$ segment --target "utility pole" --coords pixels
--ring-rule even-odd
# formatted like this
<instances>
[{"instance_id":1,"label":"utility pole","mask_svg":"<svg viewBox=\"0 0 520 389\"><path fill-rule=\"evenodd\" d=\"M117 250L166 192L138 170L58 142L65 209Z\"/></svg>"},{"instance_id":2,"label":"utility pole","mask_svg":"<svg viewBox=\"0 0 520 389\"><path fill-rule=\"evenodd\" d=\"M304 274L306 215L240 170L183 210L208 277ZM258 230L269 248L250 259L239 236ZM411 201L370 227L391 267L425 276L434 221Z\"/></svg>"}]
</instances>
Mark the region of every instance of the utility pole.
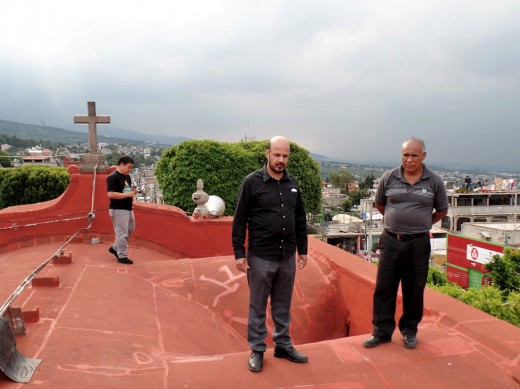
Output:
<instances>
[{"instance_id":1,"label":"utility pole","mask_svg":"<svg viewBox=\"0 0 520 389\"><path fill-rule=\"evenodd\" d=\"M44 115L42 115L42 119L41 121L42 125L41 132L42 133L41 138L40 146L43 147L43 143L45 139L45 119Z\"/></svg>"}]
</instances>

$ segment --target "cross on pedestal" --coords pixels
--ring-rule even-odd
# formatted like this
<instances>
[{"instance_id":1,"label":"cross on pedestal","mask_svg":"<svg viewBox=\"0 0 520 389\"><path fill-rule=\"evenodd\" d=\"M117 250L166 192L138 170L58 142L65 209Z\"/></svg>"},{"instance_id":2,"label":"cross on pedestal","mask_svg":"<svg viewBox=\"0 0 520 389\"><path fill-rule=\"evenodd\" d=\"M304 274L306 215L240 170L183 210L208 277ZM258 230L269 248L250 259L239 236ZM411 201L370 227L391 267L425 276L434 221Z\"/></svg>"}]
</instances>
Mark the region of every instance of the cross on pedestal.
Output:
<instances>
[{"instance_id":1,"label":"cross on pedestal","mask_svg":"<svg viewBox=\"0 0 520 389\"><path fill-rule=\"evenodd\" d=\"M80 172L106 171L108 168L104 155L98 154L97 145L97 130L96 128L97 124L110 124L110 116L97 116L96 113L95 102L88 102L88 116L84 116L74 115L74 124L89 124L89 153L82 156L82 161L80 165Z\"/></svg>"},{"instance_id":2,"label":"cross on pedestal","mask_svg":"<svg viewBox=\"0 0 520 389\"><path fill-rule=\"evenodd\" d=\"M110 116L96 116L96 111L95 102L88 102L88 116L84 116L74 115L74 124L88 124L89 128L89 148L90 154L97 154L97 124L110 124Z\"/></svg>"}]
</instances>

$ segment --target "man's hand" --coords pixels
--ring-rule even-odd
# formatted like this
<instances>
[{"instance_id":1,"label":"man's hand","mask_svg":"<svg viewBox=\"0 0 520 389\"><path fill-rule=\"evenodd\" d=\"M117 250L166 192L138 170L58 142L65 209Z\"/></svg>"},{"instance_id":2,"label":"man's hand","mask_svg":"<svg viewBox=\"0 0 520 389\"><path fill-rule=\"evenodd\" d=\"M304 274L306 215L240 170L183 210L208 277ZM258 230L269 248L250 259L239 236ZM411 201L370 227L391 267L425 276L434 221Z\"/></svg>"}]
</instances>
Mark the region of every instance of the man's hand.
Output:
<instances>
[{"instance_id":1,"label":"man's hand","mask_svg":"<svg viewBox=\"0 0 520 389\"><path fill-rule=\"evenodd\" d=\"M242 271L240 272L246 273L249 266L248 266L246 258L240 258L235 261L237 270Z\"/></svg>"},{"instance_id":2,"label":"man's hand","mask_svg":"<svg viewBox=\"0 0 520 389\"><path fill-rule=\"evenodd\" d=\"M307 255L300 255L298 256L297 265L298 269L303 269L305 266L307 262Z\"/></svg>"}]
</instances>

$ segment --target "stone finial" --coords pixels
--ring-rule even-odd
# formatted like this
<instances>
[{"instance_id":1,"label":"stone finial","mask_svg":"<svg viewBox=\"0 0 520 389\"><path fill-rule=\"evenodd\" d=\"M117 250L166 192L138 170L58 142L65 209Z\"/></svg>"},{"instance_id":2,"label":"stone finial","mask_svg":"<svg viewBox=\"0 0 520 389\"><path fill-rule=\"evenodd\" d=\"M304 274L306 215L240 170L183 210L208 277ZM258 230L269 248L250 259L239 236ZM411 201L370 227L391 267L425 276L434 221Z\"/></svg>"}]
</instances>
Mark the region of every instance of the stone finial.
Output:
<instances>
[{"instance_id":1,"label":"stone finial","mask_svg":"<svg viewBox=\"0 0 520 389\"><path fill-rule=\"evenodd\" d=\"M204 187L202 179L197 179L197 191L192 194L192 200L198 205L193 212L193 216L197 215L202 216L208 213L208 208L207 210L206 204L209 198L209 195L203 191L203 187Z\"/></svg>"}]
</instances>

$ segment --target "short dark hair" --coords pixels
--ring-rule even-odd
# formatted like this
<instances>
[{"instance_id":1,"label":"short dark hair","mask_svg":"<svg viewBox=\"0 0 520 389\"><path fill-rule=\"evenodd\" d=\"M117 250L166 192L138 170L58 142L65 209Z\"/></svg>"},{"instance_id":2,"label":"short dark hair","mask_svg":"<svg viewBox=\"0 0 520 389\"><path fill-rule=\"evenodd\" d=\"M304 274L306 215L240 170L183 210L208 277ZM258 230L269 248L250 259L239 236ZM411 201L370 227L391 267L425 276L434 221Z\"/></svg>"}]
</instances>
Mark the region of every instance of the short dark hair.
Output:
<instances>
[{"instance_id":1,"label":"short dark hair","mask_svg":"<svg viewBox=\"0 0 520 389\"><path fill-rule=\"evenodd\" d=\"M134 164L134 160L129 156L125 156L127 155L123 156L118 160L118 166L122 164L126 165L130 163L133 164Z\"/></svg>"}]
</instances>

